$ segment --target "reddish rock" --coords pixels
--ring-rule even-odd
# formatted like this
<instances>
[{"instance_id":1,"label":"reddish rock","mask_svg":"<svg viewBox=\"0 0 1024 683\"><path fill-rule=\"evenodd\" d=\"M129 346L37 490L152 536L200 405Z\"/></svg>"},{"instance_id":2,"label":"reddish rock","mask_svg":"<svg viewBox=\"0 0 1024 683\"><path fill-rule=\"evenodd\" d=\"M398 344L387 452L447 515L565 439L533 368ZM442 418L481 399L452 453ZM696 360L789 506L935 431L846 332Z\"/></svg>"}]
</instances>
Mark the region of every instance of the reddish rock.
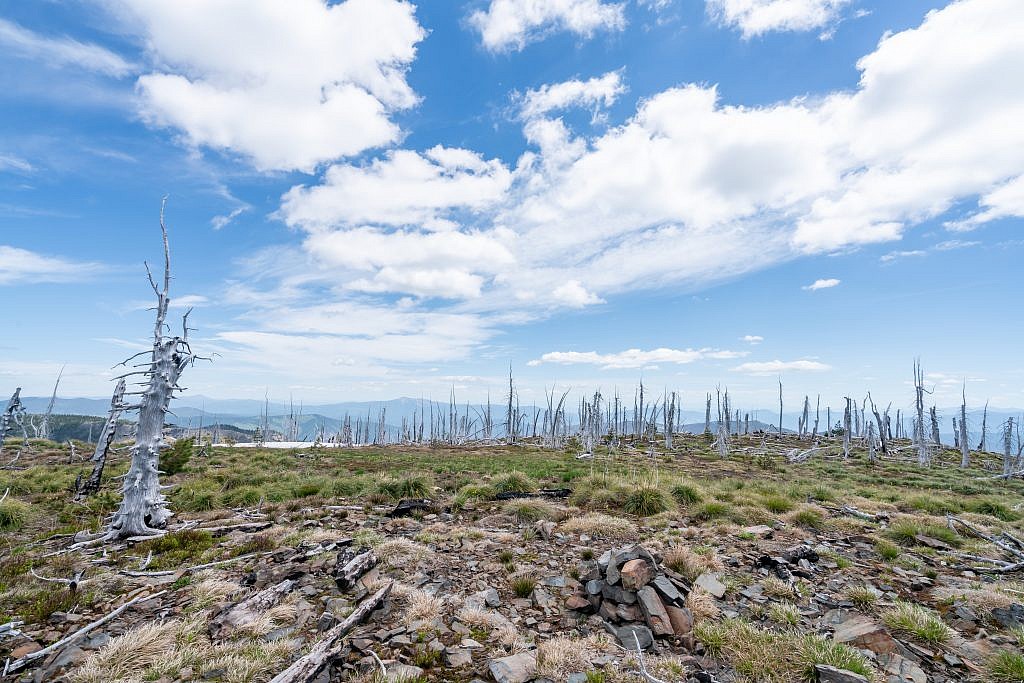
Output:
<instances>
[{"instance_id":1,"label":"reddish rock","mask_svg":"<svg viewBox=\"0 0 1024 683\"><path fill-rule=\"evenodd\" d=\"M866 617L857 615L839 624L836 628L834 638L836 642L870 650L878 654L887 654L897 652L897 645L884 626Z\"/></svg>"},{"instance_id":2,"label":"reddish rock","mask_svg":"<svg viewBox=\"0 0 1024 683\"><path fill-rule=\"evenodd\" d=\"M42 649L42 646L32 640L13 649L10 654L10 659L15 660L19 659L27 655Z\"/></svg>"},{"instance_id":3,"label":"reddish rock","mask_svg":"<svg viewBox=\"0 0 1024 683\"><path fill-rule=\"evenodd\" d=\"M565 602L567 609L581 612L590 613L594 611L593 607L588 599L579 595L571 595Z\"/></svg>"},{"instance_id":4,"label":"reddish rock","mask_svg":"<svg viewBox=\"0 0 1024 683\"><path fill-rule=\"evenodd\" d=\"M623 605L618 605L616 609L616 615L623 621L638 621L642 619L643 615L641 611L637 606Z\"/></svg>"},{"instance_id":5,"label":"reddish rock","mask_svg":"<svg viewBox=\"0 0 1024 683\"><path fill-rule=\"evenodd\" d=\"M650 582L654 575L652 567L646 560L637 558L626 562L620 570L621 580L622 587L626 590L635 591L645 586Z\"/></svg>"},{"instance_id":6,"label":"reddish rock","mask_svg":"<svg viewBox=\"0 0 1024 683\"><path fill-rule=\"evenodd\" d=\"M693 616L689 609L676 607L671 605L665 605L665 609L669 617L675 636L684 636L692 633L693 621Z\"/></svg>"}]
</instances>

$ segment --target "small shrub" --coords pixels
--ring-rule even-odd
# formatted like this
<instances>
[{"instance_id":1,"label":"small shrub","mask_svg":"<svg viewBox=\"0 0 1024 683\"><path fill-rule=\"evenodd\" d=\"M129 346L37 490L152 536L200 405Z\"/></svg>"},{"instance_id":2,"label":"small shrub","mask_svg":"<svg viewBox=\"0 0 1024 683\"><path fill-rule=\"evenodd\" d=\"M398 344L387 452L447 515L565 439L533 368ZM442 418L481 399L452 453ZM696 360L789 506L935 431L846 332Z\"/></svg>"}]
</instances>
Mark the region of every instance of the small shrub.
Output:
<instances>
[{"instance_id":1,"label":"small shrub","mask_svg":"<svg viewBox=\"0 0 1024 683\"><path fill-rule=\"evenodd\" d=\"M713 657L720 657L727 640L727 630L724 624L708 620L702 620L695 623L693 629L694 636L705 646L705 650Z\"/></svg>"},{"instance_id":2,"label":"small shrub","mask_svg":"<svg viewBox=\"0 0 1024 683\"><path fill-rule=\"evenodd\" d=\"M265 498L263 490L252 486L243 486L227 492L223 496L223 503L229 507L255 507Z\"/></svg>"},{"instance_id":3,"label":"small shrub","mask_svg":"<svg viewBox=\"0 0 1024 683\"><path fill-rule=\"evenodd\" d=\"M892 607L882 613L882 620L890 628L895 631L912 637L927 644L938 645L947 641L951 634L951 629L944 623L939 615L933 611L920 605L903 601L897 601Z\"/></svg>"},{"instance_id":4,"label":"small shrub","mask_svg":"<svg viewBox=\"0 0 1024 683\"><path fill-rule=\"evenodd\" d=\"M664 553L663 564L683 576L688 581L692 583L697 577L708 571L714 571L722 569L723 565L712 552L704 553L699 553L685 546L674 546Z\"/></svg>"},{"instance_id":5,"label":"small shrub","mask_svg":"<svg viewBox=\"0 0 1024 683\"><path fill-rule=\"evenodd\" d=\"M193 454L193 447L194 441L190 438L178 438L170 448L162 452L160 456L160 467L161 471L168 475L172 475L182 471L190 460Z\"/></svg>"},{"instance_id":6,"label":"small shrub","mask_svg":"<svg viewBox=\"0 0 1024 683\"><path fill-rule=\"evenodd\" d=\"M966 507L969 511L990 516L1003 521L1010 522L1019 520L1022 515L1000 501L986 500L982 500L971 503Z\"/></svg>"},{"instance_id":7,"label":"small shrub","mask_svg":"<svg viewBox=\"0 0 1024 683\"><path fill-rule=\"evenodd\" d=\"M623 511L641 517L649 517L671 509L671 502L665 492L656 487L648 485L640 485L630 491L623 502Z\"/></svg>"},{"instance_id":8,"label":"small shrub","mask_svg":"<svg viewBox=\"0 0 1024 683\"><path fill-rule=\"evenodd\" d=\"M1001 650L988 660L986 668L991 680L997 683L1019 683L1024 680L1024 656L1019 652L1013 652L1006 650Z\"/></svg>"},{"instance_id":9,"label":"small shrub","mask_svg":"<svg viewBox=\"0 0 1024 683\"><path fill-rule=\"evenodd\" d=\"M425 498L430 494L433 484L431 478L423 474L412 474L399 478L384 476L377 482L375 493L393 500L397 500L405 498Z\"/></svg>"}]
</instances>

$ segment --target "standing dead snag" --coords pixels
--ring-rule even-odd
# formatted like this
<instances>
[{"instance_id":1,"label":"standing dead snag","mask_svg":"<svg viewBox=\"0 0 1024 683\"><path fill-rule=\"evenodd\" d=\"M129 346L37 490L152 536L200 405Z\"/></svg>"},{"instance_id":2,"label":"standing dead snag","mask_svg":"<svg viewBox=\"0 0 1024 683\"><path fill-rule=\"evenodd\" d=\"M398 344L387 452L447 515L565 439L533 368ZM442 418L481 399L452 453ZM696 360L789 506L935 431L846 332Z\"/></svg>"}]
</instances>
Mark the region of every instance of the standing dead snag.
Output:
<instances>
[{"instance_id":1,"label":"standing dead snag","mask_svg":"<svg viewBox=\"0 0 1024 683\"><path fill-rule=\"evenodd\" d=\"M958 439L962 457L961 460L961 468L968 468L970 465L970 446L968 442L966 399L966 391L964 385L963 394L963 399L961 407L961 414L958 429Z\"/></svg>"},{"instance_id":2,"label":"standing dead snag","mask_svg":"<svg viewBox=\"0 0 1024 683\"><path fill-rule=\"evenodd\" d=\"M77 498L92 495L98 492L101 481L106 459L115 436L118 420L122 411L125 407L123 403L125 391L125 380L121 378L116 386L112 399L109 413L96 445L94 453L90 460L93 464L93 469L89 477L85 482L81 482L81 475L76 479L75 488Z\"/></svg>"},{"instance_id":3,"label":"standing dead snag","mask_svg":"<svg viewBox=\"0 0 1024 683\"><path fill-rule=\"evenodd\" d=\"M131 464L124 481L122 503L113 517L105 538L109 540L161 534L171 513L166 507L159 480L159 454L164 447L163 438L164 419L175 391L180 390L178 380L184 369L196 361L188 342L187 311L184 317L181 336L167 336L165 322L169 306L170 253L162 203L160 217L164 249L164 275L162 288L158 287L147 264L150 285L157 296L156 317L152 350L145 370L126 373L126 376L139 374L147 378L141 390L139 403L125 408L138 411L138 423L134 445L131 449Z\"/></svg>"}]
</instances>

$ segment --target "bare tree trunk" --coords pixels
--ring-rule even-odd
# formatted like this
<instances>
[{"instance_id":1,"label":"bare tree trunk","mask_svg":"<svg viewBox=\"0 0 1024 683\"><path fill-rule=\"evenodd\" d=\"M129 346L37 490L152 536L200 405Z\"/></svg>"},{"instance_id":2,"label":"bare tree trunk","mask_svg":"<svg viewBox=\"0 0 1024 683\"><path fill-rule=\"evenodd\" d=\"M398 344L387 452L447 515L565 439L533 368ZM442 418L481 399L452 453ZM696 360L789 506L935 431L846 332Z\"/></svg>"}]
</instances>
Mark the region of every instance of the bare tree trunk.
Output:
<instances>
[{"instance_id":1,"label":"bare tree trunk","mask_svg":"<svg viewBox=\"0 0 1024 683\"><path fill-rule=\"evenodd\" d=\"M923 381L923 373L919 359L914 366L915 400L916 419L914 427L914 439L918 449L918 464L922 466L928 466L931 460L930 445L925 435L924 419L924 397L925 391Z\"/></svg>"},{"instance_id":2,"label":"bare tree trunk","mask_svg":"<svg viewBox=\"0 0 1024 683\"><path fill-rule=\"evenodd\" d=\"M15 391L8 403L4 412L0 418L0 450L2 450L7 433L11 426L16 424L22 426L24 431L23 423L25 412L24 407L20 399L21 388L19 386Z\"/></svg>"},{"instance_id":3,"label":"bare tree trunk","mask_svg":"<svg viewBox=\"0 0 1024 683\"><path fill-rule=\"evenodd\" d=\"M59 386L64 368L62 367L58 374L46 412L43 417L39 432L39 437L43 439L50 439L49 424L49 420L52 415L56 399Z\"/></svg>"},{"instance_id":4,"label":"bare tree trunk","mask_svg":"<svg viewBox=\"0 0 1024 683\"><path fill-rule=\"evenodd\" d=\"M153 345L147 370L141 372L147 379L138 404L130 407L138 410L138 423L134 445L131 450L131 464L124 481L121 505L113 517L106 536L108 540L161 534L171 513L166 507L159 480L159 455L164 446L163 437L164 420L175 391L179 391L178 380L183 370L195 360L188 343L187 312L184 317L182 336L169 337L165 335L165 321L169 306L170 264L170 252L162 205L160 219L164 248L164 276L162 290L149 274L150 283L157 296L156 318Z\"/></svg>"},{"instance_id":5,"label":"bare tree trunk","mask_svg":"<svg viewBox=\"0 0 1024 683\"><path fill-rule=\"evenodd\" d=\"M780 414L778 428L780 440L782 438L783 430L783 387L781 379L779 381L779 392Z\"/></svg>"},{"instance_id":6,"label":"bare tree trunk","mask_svg":"<svg viewBox=\"0 0 1024 683\"><path fill-rule=\"evenodd\" d=\"M111 400L111 407L91 460L94 464L93 469L89 477L84 483L80 481L80 475L75 484L77 498L95 494L99 490L107 456L111 445L115 437L118 420L124 407L123 400L125 389L125 381L122 377L118 382Z\"/></svg>"},{"instance_id":7,"label":"bare tree trunk","mask_svg":"<svg viewBox=\"0 0 1024 683\"><path fill-rule=\"evenodd\" d=\"M852 400L846 396L843 423L843 455L844 459L850 457L852 419Z\"/></svg>"},{"instance_id":8,"label":"bare tree trunk","mask_svg":"<svg viewBox=\"0 0 1024 683\"><path fill-rule=\"evenodd\" d=\"M881 450L883 454L888 454L888 440L892 436L887 434L889 421L888 416L889 410L891 406L886 409L884 416L880 415L869 393L868 400L871 405L871 409L877 425L880 443L881 443Z\"/></svg>"},{"instance_id":9,"label":"bare tree trunk","mask_svg":"<svg viewBox=\"0 0 1024 683\"><path fill-rule=\"evenodd\" d=\"M968 468L970 465L970 447L968 439L966 409L966 395L964 386L963 395L963 399L961 407L961 414L959 424L959 441L961 452L961 468Z\"/></svg>"},{"instance_id":10,"label":"bare tree trunk","mask_svg":"<svg viewBox=\"0 0 1024 683\"><path fill-rule=\"evenodd\" d=\"M976 450L983 452L986 450L987 424L987 418L988 402L987 400L984 408L980 441Z\"/></svg>"}]
</instances>

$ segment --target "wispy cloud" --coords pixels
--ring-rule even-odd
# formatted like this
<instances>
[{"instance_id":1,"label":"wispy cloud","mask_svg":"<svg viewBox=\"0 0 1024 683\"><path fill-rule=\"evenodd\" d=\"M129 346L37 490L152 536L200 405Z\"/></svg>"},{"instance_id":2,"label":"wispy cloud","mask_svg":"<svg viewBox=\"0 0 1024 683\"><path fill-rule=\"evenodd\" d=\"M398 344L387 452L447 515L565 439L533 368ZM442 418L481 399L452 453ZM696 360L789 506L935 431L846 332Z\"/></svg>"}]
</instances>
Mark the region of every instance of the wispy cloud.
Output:
<instances>
[{"instance_id":1,"label":"wispy cloud","mask_svg":"<svg viewBox=\"0 0 1024 683\"><path fill-rule=\"evenodd\" d=\"M831 370L831 366L817 361L809 360L797 360L791 361L774 360L770 361L744 363L734 368L733 371L758 376L774 375L785 372L819 372Z\"/></svg>"},{"instance_id":2,"label":"wispy cloud","mask_svg":"<svg viewBox=\"0 0 1024 683\"><path fill-rule=\"evenodd\" d=\"M764 337L759 335L746 335L742 337L741 336L740 340L752 345L759 344L764 341Z\"/></svg>"},{"instance_id":3,"label":"wispy cloud","mask_svg":"<svg viewBox=\"0 0 1024 683\"><path fill-rule=\"evenodd\" d=\"M819 279L809 285L803 287L802 289L810 291L814 291L836 287L841 283L841 280L833 278L827 279Z\"/></svg>"},{"instance_id":4,"label":"wispy cloud","mask_svg":"<svg viewBox=\"0 0 1024 683\"><path fill-rule=\"evenodd\" d=\"M38 60L57 67L73 66L115 77L123 77L132 73L136 67L119 55L103 47L90 43L85 43L66 37L51 38L39 34L11 21L0 18L0 43L16 53L28 58Z\"/></svg>"},{"instance_id":5,"label":"wispy cloud","mask_svg":"<svg viewBox=\"0 0 1024 683\"><path fill-rule=\"evenodd\" d=\"M0 285L74 282L86 279L102 270L103 266L96 263L78 262L59 257L48 256L12 246L0 245Z\"/></svg>"},{"instance_id":6,"label":"wispy cloud","mask_svg":"<svg viewBox=\"0 0 1024 683\"><path fill-rule=\"evenodd\" d=\"M684 349L659 348L650 350L630 349L621 352L604 354L592 351L588 352L551 352L543 354L540 358L529 362L530 367L547 363L558 364L577 364L596 365L604 369L624 369L645 367L660 363L677 364L686 364L705 359L731 359L745 356L748 352L742 351L719 350L710 348L694 349Z\"/></svg>"}]
</instances>

